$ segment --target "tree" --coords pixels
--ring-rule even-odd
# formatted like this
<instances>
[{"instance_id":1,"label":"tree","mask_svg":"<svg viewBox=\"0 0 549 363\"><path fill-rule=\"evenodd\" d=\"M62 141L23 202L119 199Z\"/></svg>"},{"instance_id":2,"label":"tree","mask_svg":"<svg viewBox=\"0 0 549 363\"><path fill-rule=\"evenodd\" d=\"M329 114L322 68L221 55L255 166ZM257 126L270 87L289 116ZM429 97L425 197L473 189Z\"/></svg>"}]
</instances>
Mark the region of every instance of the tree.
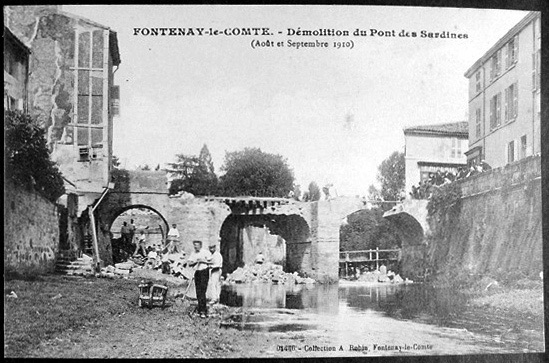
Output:
<instances>
[{"instance_id":1,"label":"tree","mask_svg":"<svg viewBox=\"0 0 549 363\"><path fill-rule=\"evenodd\" d=\"M381 185L381 197L386 201L397 201L401 199L401 195L403 194L405 185L405 164L404 153L395 151L379 165L377 178Z\"/></svg>"},{"instance_id":2,"label":"tree","mask_svg":"<svg viewBox=\"0 0 549 363\"><path fill-rule=\"evenodd\" d=\"M51 160L45 137L46 133L44 129L30 116L19 111L9 111L5 110L4 116L5 124L5 152L4 150L6 176L12 180L15 184L34 190L49 200L55 202L59 197L65 193L65 189L62 175L55 163Z\"/></svg>"},{"instance_id":3,"label":"tree","mask_svg":"<svg viewBox=\"0 0 549 363\"><path fill-rule=\"evenodd\" d=\"M294 178L293 172L287 164L287 160L280 155L276 154L265 153L258 148L246 148L242 151L226 152L224 163L221 169L225 173L221 178L221 187L224 195L231 196L285 197L286 197L293 188Z\"/></svg>"},{"instance_id":4,"label":"tree","mask_svg":"<svg viewBox=\"0 0 549 363\"><path fill-rule=\"evenodd\" d=\"M294 186L293 193L293 198L298 201L300 201L302 196L302 192L299 184L297 184Z\"/></svg>"},{"instance_id":5,"label":"tree","mask_svg":"<svg viewBox=\"0 0 549 363\"><path fill-rule=\"evenodd\" d=\"M188 155L180 154L176 155L177 162L168 164L173 168L170 170L175 177L170 186L169 194L175 194L182 190L197 195L211 195L216 193L217 189L217 177L214 172L214 168L211 156L206 145L204 145L198 157L194 155Z\"/></svg>"},{"instance_id":6,"label":"tree","mask_svg":"<svg viewBox=\"0 0 549 363\"><path fill-rule=\"evenodd\" d=\"M391 249L401 246L401 241L396 231L389 221L383 218L383 209L379 208L375 208L370 210L366 209L353 213L347 217L347 223L340 228L340 249L344 251L374 249L377 247L381 249Z\"/></svg>"},{"instance_id":7,"label":"tree","mask_svg":"<svg viewBox=\"0 0 549 363\"><path fill-rule=\"evenodd\" d=\"M372 183L368 188L368 199L371 201L380 201L382 200L381 193Z\"/></svg>"},{"instance_id":8,"label":"tree","mask_svg":"<svg viewBox=\"0 0 549 363\"><path fill-rule=\"evenodd\" d=\"M308 187L308 201L316 201L320 200L321 196L321 194L320 189L315 181L311 181Z\"/></svg>"}]
</instances>

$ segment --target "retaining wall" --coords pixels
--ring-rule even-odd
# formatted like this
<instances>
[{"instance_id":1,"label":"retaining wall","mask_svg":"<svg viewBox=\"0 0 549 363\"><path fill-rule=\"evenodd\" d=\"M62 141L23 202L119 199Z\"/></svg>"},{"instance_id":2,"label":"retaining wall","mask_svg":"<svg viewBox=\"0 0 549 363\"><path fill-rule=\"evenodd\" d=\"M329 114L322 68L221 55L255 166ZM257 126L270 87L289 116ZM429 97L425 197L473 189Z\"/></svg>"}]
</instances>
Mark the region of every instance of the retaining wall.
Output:
<instances>
[{"instance_id":1,"label":"retaining wall","mask_svg":"<svg viewBox=\"0 0 549 363\"><path fill-rule=\"evenodd\" d=\"M56 255L59 244L59 223L57 206L36 193L22 189L6 182L4 192L4 269L9 270L13 269L20 273L42 273L54 271Z\"/></svg>"},{"instance_id":2,"label":"retaining wall","mask_svg":"<svg viewBox=\"0 0 549 363\"><path fill-rule=\"evenodd\" d=\"M412 246L403 250L403 270L410 275L421 275L423 266L429 266L435 271L446 273L453 272L457 269L469 274L490 275L496 277L506 274L537 276L543 267L542 252L541 156L532 156L501 168L496 169L459 181L462 191L462 201L460 211L456 219L452 220L450 216L445 214L428 217L431 233L427 236L423 247Z\"/></svg>"}]
</instances>

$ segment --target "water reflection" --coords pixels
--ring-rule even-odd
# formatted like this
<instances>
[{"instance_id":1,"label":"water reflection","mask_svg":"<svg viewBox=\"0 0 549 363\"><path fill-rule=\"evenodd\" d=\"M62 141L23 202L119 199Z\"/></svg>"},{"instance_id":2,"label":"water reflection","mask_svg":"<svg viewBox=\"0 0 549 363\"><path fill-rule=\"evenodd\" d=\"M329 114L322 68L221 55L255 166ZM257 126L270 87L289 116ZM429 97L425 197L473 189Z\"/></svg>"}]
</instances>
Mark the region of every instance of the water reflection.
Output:
<instances>
[{"instance_id":1,"label":"water reflection","mask_svg":"<svg viewBox=\"0 0 549 363\"><path fill-rule=\"evenodd\" d=\"M220 301L224 304L235 307L266 309L296 309L323 315L335 315L339 313L341 304L357 312L374 311L380 312L389 317L399 319L412 319L439 325L449 325L455 317L465 309L466 303L466 297L453 291L442 289L436 289L427 285L413 284L346 285L340 286L336 284L328 285L319 284L313 285L296 285L292 286L262 283L255 284L233 284L223 286Z\"/></svg>"},{"instance_id":2,"label":"water reflection","mask_svg":"<svg viewBox=\"0 0 549 363\"><path fill-rule=\"evenodd\" d=\"M375 337L379 343L384 336L388 342L407 341L410 337L438 342L443 353L446 346L454 352L471 352L473 348L482 351L493 345L514 350L543 348L543 327L536 330L520 330L504 316L484 312L480 309L467 309L467 297L453 290L436 288L424 284L332 285L291 285L255 284L238 284L222 286L221 303L235 307L242 307L239 311L226 319L221 325L242 330L252 330L285 332L302 330L329 332L331 338L336 339L345 344L357 337ZM503 342L503 337L511 334L518 335L516 340ZM485 338L473 337L471 332L482 334ZM467 347L460 342L469 342Z\"/></svg>"},{"instance_id":3,"label":"water reflection","mask_svg":"<svg viewBox=\"0 0 549 363\"><path fill-rule=\"evenodd\" d=\"M255 284L233 284L223 286L220 298L220 303L230 306L235 306L247 308L261 308L265 309L272 308L301 309L322 314L328 314L332 315L338 313L339 300L337 285L292 285L294 286L262 283Z\"/></svg>"}]
</instances>

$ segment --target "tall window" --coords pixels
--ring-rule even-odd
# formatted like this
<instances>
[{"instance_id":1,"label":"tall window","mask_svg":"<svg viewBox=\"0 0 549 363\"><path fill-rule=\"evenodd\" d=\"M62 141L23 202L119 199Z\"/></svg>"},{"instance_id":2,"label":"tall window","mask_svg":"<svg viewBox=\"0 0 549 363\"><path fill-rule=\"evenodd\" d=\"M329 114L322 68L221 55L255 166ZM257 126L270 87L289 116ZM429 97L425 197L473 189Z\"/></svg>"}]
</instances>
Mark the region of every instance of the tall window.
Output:
<instances>
[{"instance_id":1,"label":"tall window","mask_svg":"<svg viewBox=\"0 0 549 363\"><path fill-rule=\"evenodd\" d=\"M515 161L515 144L514 140L507 144L507 163L510 163Z\"/></svg>"},{"instance_id":2,"label":"tall window","mask_svg":"<svg viewBox=\"0 0 549 363\"><path fill-rule=\"evenodd\" d=\"M523 135L521 138L520 158L523 158L527 156L527 135Z\"/></svg>"},{"instance_id":3,"label":"tall window","mask_svg":"<svg viewBox=\"0 0 549 363\"><path fill-rule=\"evenodd\" d=\"M104 35L103 30L94 30L81 32L77 34L77 40L76 44L77 50L76 56L77 60L77 67L75 67L77 88L76 117L75 123L76 141L80 149L81 159L85 159L84 149L89 148L99 149L103 147L104 113L103 97L104 93L104 84L108 81L105 77L104 66Z\"/></svg>"},{"instance_id":4,"label":"tall window","mask_svg":"<svg viewBox=\"0 0 549 363\"><path fill-rule=\"evenodd\" d=\"M501 49L500 49L492 56L491 61L491 71L490 76L491 80L493 80L498 76L499 76L501 68Z\"/></svg>"},{"instance_id":5,"label":"tall window","mask_svg":"<svg viewBox=\"0 0 549 363\"><path fill-rule=\"evenodd\" d=\"M475 114L476 135L476 138L480 138L481 136L481 128L482 124L481 119L481 109L479 108L477 108Z\"/></svg>"},{"instance_id":6,"label":"tall window","mask_svg":"<svg viewBox=\"0 0 549 363\"><path fill-rule=\"evenodd\" d=\"M512 121L517 117L518 111L518 87L516 82L505 89L504 112L504 117L506 122Z\"/></svg>"},{"instance_id":7,"label":"tall window","mask_svg":"<svg viewBox=\"0 0 549 363\"><path fill-rule=\"evenodd\" d=\"M534 53L532 55L532 85L533 91L537 91L540 90L540 49L539 49Z\"/></svg>"},{"instance_id":8,"label":"tall window","mask_svg":"<svg viewBox=\"0 0 549 363\"><path fill-rule=\"evenodd\" d=\"M505 67L508 68L515 64L517 62L518 58L518 35L514 37L507 43L506 48L506 62Z\"/></svg>"},{"instance_id":9,"label":"tall window","mask_svg":"<svg viewBox=\"0 0 549 363\"><path fill-rule=\"evenodd\" d=\"M452 138L451 158L460 158L462 155L462 140L457 138Z\"/></svg>"},{"instance_id":10,"label":"tall window","mask_svg":"<svg viewBox=\"0 0 549 363\"><path fill-rule=\"evenodd\" d=\"M482 88L481 83L481 73L482 72L478 71L475 76L475 88L477 93L481 91Z\"/></svg>"},{"instance_id":11,"label":"tall window","mask_svg":"<svg viewBox=\"0 0 549 363\"><path fill-rule=\"evenodd\" d=\"M501 92L492 97L490 100L490 129L492 130L500 126L501 124Z\"/></svg>"}]
</instances>

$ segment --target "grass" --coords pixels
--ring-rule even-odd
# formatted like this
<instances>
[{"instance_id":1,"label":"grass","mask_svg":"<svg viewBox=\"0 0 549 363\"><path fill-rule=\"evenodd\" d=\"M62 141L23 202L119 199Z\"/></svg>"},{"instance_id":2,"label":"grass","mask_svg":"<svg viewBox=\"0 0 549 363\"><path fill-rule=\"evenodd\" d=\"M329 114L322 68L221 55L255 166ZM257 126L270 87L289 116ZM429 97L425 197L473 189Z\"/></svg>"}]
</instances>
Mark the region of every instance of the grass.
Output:
<instances>
[{"instance_id":1,"label":"grass","mask_svg":"<svg viewBox=\"0 0 549 363\"><path fill-rule=\"evenodd\" d=\"M276 345L270 337L253 332L219 328L224 310L220 307L218 313L205 320L189 315L195 306L169 296L166 309L137 307L138 285L140 279L109 279L73 277L54 275L46 275L39 278L6 280L4 284L4 357L73 358L181 358L196 357L205 358L233 356L238 357L253 357L274 349ZM17 294L18 298L7 298L11 290Z\"/></svg>"},{"instance_id":2,"label":"grass","mask_svg":"<svg viewBox=\"0 0 549 363\"><path fill-rule=\"evenodd\" d=\"M128 280L119 280L115 285L111 281L96 279L93 284L85 279L79 279L55 276L45 276L40 279L33 280L13 280L5 281L4 291L14 291L19 298L4 298L4 348L5 356L16 356L34 346L39 342L46 340L66 330L82 328L85 324L96 322L106 316L123 313L135 302L135 282ZM52 299L60 293L60 298Z\"/></svg>"}]
</instances>

